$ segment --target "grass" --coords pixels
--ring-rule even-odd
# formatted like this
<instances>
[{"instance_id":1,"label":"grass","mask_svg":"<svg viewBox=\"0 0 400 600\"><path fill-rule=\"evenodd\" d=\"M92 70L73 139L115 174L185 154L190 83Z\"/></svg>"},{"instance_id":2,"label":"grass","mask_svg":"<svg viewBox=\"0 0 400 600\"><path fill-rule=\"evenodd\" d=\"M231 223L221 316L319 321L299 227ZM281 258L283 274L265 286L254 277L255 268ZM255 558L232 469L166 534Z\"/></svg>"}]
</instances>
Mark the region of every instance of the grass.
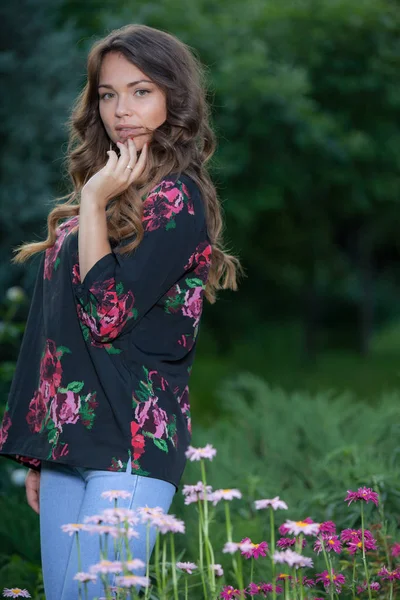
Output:
<instances>
[{"instance_id":1,"label":"grass","mask_svg":"<svg viewBox=\"0 0 400 600\"><path fill-rule=\"evenodd\" d=\"M218 355L210 332L205 329L200 333L196 358L191 379L192 408L194 416L206 422L220 413L217 391L224 380L244 371L259 375L273 387L277 386L289 392L302 390L314 393L329 390L337 392L350 391L358 398L374 404L383 393L400 390L400 323L394 323L376 333L372 338L370 355L366 358L351 349L337 349L327 348L319 353L314 361L307 363L302 355L301 344L301 327L295 323L267 324L250 333L246 339L239 339L230 352L224 355Z\"/></svg>"}]
</instances>

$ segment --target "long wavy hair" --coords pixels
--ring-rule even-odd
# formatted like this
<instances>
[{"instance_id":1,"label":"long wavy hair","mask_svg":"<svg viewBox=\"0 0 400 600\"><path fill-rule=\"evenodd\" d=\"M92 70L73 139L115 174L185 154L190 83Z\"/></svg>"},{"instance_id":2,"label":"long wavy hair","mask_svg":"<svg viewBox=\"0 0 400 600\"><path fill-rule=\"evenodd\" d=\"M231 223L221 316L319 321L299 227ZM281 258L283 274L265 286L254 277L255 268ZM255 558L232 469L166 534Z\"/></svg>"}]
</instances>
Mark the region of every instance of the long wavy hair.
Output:
<instances>
[{"instance_id":1,"label":"long wavy hair","mask_svg":"<svg viewBox=\"0 0 400 600\"><path fill-rule=\"evenodd\" d=\"M104 166L107 160L106 153L110 148L110 142L99 113L98 85L102 60L107 53L116 52L121 54L144 73L163 90L166 96L167 114L166 122L153 131L146 167L140 178L121 194L110 201L106 209L109 240L117 244L124 242L117 250L122 253L131 252L142 242L144 232L142 222L143 198L166 176L172 173L186 173L195 181L201 192L205 207L208 233L212 247L212 259L205 295L210 302L215 302L217 289L237 289L237 276L242 272L239 260L234 256L224 251L222 241L223 221L221 207L215 188L207 171L206 164L214 153L216 145L214 133L210 125L210 110L206 100L205 74L200 62L183 42L166 32L143 25L131 24L115 30L92 46L87 59L87 83L77 98L68 121L69 140L65 163L74 188L71 193L57 199L58 203L50 212L47 219L48 234L46 241L25 243L15 249L12 262L21 263L34 254L52 247L56 240L56 229L61 219L78 215L80 210L80 193L87 180ZM113 148L117 153L118 147L112 143Z\"/></svg>"}]
</instances>

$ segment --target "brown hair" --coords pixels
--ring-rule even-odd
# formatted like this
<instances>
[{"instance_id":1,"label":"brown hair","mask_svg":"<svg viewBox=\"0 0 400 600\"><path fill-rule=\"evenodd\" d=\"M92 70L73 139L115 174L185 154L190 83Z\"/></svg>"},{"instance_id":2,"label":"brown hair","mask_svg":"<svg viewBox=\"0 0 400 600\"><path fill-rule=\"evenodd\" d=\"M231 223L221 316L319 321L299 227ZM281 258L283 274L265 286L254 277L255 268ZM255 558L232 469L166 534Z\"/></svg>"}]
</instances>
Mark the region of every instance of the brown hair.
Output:
<instances>
[{"instance_id":1,"label":"brown hair","mask_svg":"<svg viewBox=\"0 0 400 600\"><path fill-rule=\"evenodd\" d=\"M61 219L79 214L79 194L86 181L104 166L110 142L99 113L98 88L100 70L103 58L108 52L118 52L141 70L166 93L167 111L166 121L158 128L153 131L146 167L141 177L125 191L109 203L106 210L109 238L118 243L135 234L134 241L125 244L118 250L122 253L133 251L143 239L142 211L142 198L166 176L172 173L186 173L196 182L204 200L208 232L212 247L212 261L205 295L210 302L214 302L216 290L223 288L237 289L237 274L241 272L239 259L223 251L222 242L223 223L220 205L215 188L206 169L205 165L215 151L215 136L210 126L209 108L206 99L204 71L199 61L184 43L166 32L143 25L133 24L115 30L92 46L87 60L87 82L77 99L68 122L69 140L66 161L68 172L73 184L73 192L57 200L66 201L58 204L50 211L47 219L48 235L45 241L24 244L14 250L13 262L23 262L32 255L53 246L56 240L56 229Z\"/></svg>"}]
</instances>

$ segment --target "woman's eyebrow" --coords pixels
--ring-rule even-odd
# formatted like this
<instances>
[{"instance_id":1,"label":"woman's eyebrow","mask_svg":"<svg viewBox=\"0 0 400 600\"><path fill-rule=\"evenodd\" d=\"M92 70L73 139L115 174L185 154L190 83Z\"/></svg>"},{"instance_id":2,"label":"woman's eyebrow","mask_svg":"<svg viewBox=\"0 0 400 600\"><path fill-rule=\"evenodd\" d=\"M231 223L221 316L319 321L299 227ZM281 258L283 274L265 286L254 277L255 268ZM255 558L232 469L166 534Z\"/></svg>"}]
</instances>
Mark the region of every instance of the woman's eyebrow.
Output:
<instances>
[{"instance_id":1,"label":"woman's eyebrow","mask_svg":"<svg viewBox=\"0 0 400 600\"><path fill-rule=\"evenodd\" d=\"M152 81L144 79L141 79L127 84L127 87L132 87L140 83L144 82L153 83ZM108 84L99 84L98 88L103 87L107 88L114 89L112 85Z\"/></svg>"}]
</instances>

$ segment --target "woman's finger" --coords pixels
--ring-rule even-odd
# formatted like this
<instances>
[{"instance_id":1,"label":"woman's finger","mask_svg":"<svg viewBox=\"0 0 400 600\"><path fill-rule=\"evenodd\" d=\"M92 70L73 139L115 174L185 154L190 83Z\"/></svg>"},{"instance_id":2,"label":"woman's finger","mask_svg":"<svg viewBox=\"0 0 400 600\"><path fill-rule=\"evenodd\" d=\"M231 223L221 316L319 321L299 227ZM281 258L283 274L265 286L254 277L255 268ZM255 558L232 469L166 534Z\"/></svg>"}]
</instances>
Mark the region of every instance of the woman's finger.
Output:
<instances>
[{"instance_id":1,"label":"woman's finger","mask_svg":"<svg viewBox=\"0 0 400 600\"><path fill-rule=\"evenodd\" d=\"M107 150L108 159L105 166L105 170L107 174L111 174L110 173L115 171L118 161L118 157L115 151L113 150L109 150L108 152Z\"/></svg>"},{"instance_id":2,"label":"woman's finger","mask_svg":"<svg viewBox=\"0 0 400 600\"><path fill-rule=\"evenodd\" d=\"M148 142L146 142L143 147L139 157L131 173L129 180L129 184L130 184L141 175L145 167L146 162L148 153L148 146L149 146Z\"/></svg>"},{"instance_id":3,"label":"woman's finger","mask_svg":"<svg viewBox=\"0 0 400 600\"><path fill-rule=\"evenodd\" d=\"M121 177L125 175L125 169L129 163L130 157L130 153L128 147L124 144L120 142L117 142L118 146L120 150L120 155L117 166L116 165L115 175L117 178Z\"/></svg>"}]
</instances>

